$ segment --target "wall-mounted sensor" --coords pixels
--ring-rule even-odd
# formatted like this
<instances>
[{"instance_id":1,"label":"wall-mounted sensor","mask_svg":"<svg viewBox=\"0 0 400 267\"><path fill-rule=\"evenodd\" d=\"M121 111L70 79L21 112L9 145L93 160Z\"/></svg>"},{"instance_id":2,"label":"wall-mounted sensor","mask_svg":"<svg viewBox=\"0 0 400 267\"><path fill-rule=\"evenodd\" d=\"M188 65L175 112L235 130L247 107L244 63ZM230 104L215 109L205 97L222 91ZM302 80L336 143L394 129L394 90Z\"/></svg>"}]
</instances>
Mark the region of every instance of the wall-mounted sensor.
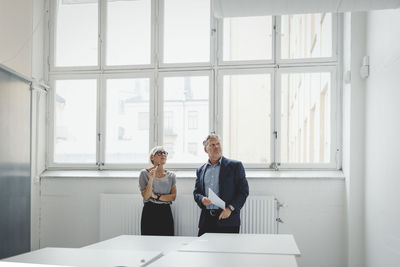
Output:
<instances>
[{"instance_id":1,"label":"wall-mounted sensor","mask_svg":"<svg viewBox=\"0 0 400 267\"><path fill-rule=\"evenodd\" d=\"M360 69L360 74L361 78L365 79L369 77L369 56L364 56L363 61L363 63Z\"/></svg>"}]
</instances>

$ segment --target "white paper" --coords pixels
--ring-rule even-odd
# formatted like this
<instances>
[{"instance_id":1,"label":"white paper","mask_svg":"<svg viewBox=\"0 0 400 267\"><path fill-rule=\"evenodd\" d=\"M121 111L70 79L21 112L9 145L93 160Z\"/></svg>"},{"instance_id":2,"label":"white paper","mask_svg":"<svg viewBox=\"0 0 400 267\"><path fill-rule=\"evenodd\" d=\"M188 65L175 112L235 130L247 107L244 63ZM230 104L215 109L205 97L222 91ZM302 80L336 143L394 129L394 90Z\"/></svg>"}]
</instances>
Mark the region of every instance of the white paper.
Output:
<instances>
[{"instance_id":1,"label":"white paper","mask_svg":"<svg viewBox=\"0 0 400 267\"><path fill-rule=\"evenodd\" d=\"M225 203L222 199L217 196L215 192L213 192L211 188L209 188L209 192L208 197L212 203L213 204L217 206L222 209L225 209Z\"/></svg>"}]
</instances>

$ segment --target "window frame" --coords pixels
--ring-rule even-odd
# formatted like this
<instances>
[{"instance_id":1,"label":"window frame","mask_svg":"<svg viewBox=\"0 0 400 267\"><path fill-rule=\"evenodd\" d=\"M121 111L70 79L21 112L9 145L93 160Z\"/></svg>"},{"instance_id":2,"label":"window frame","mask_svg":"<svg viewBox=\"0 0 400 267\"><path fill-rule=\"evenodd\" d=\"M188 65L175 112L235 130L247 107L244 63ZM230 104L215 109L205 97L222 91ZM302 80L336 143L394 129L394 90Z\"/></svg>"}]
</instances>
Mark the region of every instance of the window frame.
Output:
<instances>
[{"instance_id":1,"label":"window frame","mask_svg":"<svg viewBox=\"0 0 400 267\"><path fill-rule=\"evenodd\" d=\"M295 65L307 63L314 64L318 64L331 63L333 64L338 62L338 33L339 27L338 29L339 15L336 13L331 13L332 15L332 57L303 58L293 59L281 59L281 38L276 38L276 49L275 53L276 63L280 65ZM276 35L280 36L282 16L276 16Z\"/></svg>"},{"instance_id":2,"label":"window frame","mask_svg":"<svg viewBox=\"0 0 400 267\"><path fill-rule=\"evenodd\" d=\"M276 16L271 16L272 18L271 32L272 32L271 59L267 60L235 60L225 61L223 57L223 49L224 45L223 41L224 27L223 22L223 18L218 20L218 28L220 29L217 34L218 38L218 43L217 56L218 60L217 61L219 66L241 66L242 68L247 65L250 66L262 65L263 66L267 65L268 66L273 66L275 63L275 54L277 42L276 33L274 29L276 22Z\"/></svg>"},{"instance_id":3,"label":"window frame","mask_svg":"<svg viewBox=\"0 0 400 267\"><path fill-rule=\"evenodd\" d=\"M47 58L49 71L50 73L55 72L80 71L85 71L96 70L100 69L101 65L102 51L101 35L102 15L102 2L105 0L98 0L98 23L97 29L98 33L97 44L98 49L97 54L97 65L91 66L64 66L62 67L56 66L56 34L57 17L58 13L56 12L57 8L57 1L49 1L49 8L50 12L49 19L50 20L49 27L49 48L50 52Z\"/></svg>"},{"instance_id":4,"label":"window frame","mask_svg":"<svg viewBox=\"0 0 400 267\"><path fill-rule=\"evenodd\" d=\"M218 121L217 122L216 128L222 139L223 133L223 94L224 86L223 84L224 76L233 75L263 74L270 74L271 97L270 95L271 103L271 116L270 127L271 131L270 146L270 153L272 161L266 164L260 163L243 163L246 168L261 169L267 168L269 164L276 161L274 152L275 148L274 149L275 144L272 132L275 128L275 121L276 119L274 113L275 113L274 92L275 77L273 68L247 68L237 69L239 68L231 69L227 69L219 70L218 72L217 101L216 99L217 104L216 108Z\"/></svg>"},{"instance_id":5,"label":"window frame","mask_svg":"<svg viewBox=\"0 0 400 267\"><path fill-rule=\"evenodd\" d=\"M108 8L108 0L98 0L102 2L101 23L101 63L102 69L107 70L119 70L142 69L154 69L156 62L156 30L157 20L156 22L157 16L156 10L158 7L158 0L150 0L150 9L151 7L150 18L151 25L150 27L151 31L150 36L151 36L150 41L150 64L141 64L119 65L106 65L107 55L107 34L108 34L107 30Z\"/></svg>"},{"instance_id":6,"label":"window frame","mask_svg":"<svg viewBox=\"0 0 400 267\"><path fill-rule=\"evenodd\" d=\"M223 37L223 19L217 19L210 15L210 62L172 63L163 63L163 16L164 0L151 0L151 55L151 63L144 65L135 65L109 66L105 65L106 55L106 30L107 0L98 0L98 66L62 67L55 67L55 40L57 17L55 10L57 2L49 1L49 27L47 38L48 42L46 74L53 89L56 80L97 79L97 106L96 127L97 133L101 134L102 140L96 139L96 162L101 164L62 164L54 162L54 130L55 124L54 103L55 91L49 89L48 114L49 121L47 131L49 137L46 164L49 169L84 169L135 170L143 168L147 164L113 164L104 162L105 157L106 109L100 106L105 104L106 79L131 78L150 78L149 142L149 148L162 143L163 132L163 77L197 76L202 73L206 73L209 77L209 131L222 135L222 108L223 75L236 74L271 73L271 131L278 129L278 141L271 135L271 159L279 163L280 153L280 122L279 118L280 110L280 74L287 71L316 68L330 69L335 74L331 76L331 160L330 164L282 164L278 169L336 170L341 168L341 99L342 89L340 85L341 56L342 50L338 44L342 34L342 28L338 27L343 17L332 12L332 57L324 58L280 59L280 34L281 16L272 16L273 27L272 32L272 60L223 61L222 41ZM199 167L199 163L168 163L168 167L174 169L191 169ZM270 170L268 164L245 164L245 168L254 169ZM210 5L210 14L213 14L212 5ZM106 163L102 167L101 162ZM332 119L335 114L335 120Z\"/></svg>"},{"instance_id":7,"label":"window frame","mask_svg":"<svg viewBox=\"0 0 400 267\"><path fill-rule=\"evenodd\" d=\"M214 53L216 45L216 40L217 38L215 33L216 29L216 20L213 16L213 6L210 1L210 47L209 62L198 62L176 63L164 63L164 12L165 0L159 0L157 8L157 12L158 24L157 22L158 32L157 53L158 67L162 69L173 68L186 68L195 66L198 67L211 67L215 65L215 53Z\"/></svg>"},{"instance_id":8,"label":"window frame","mask_svg":"<svg viewBox=\"0 0 400 267\"><path fill-rule=\"evenodd\" d=\"M170 71L160 72L159 75L157 99L158 104L156 108L157 128L157 136L156 140L154 140L157 145L163 145L163 134L164 124L163 120L164 104L164 78L173 77L205 76L209 76L209 127L210 131L214 131L215 127L215 120L213 116L215 108L215 100L214 79L214 75L212 70L201 70L197 71ZM170 163L166 162L169 168L178 169L191 169L199 167L199 163ZM203 140L198 141L202 142Z\"/></svg>"},{"instance_id":9,"label":"window frame","mask_svg":"<svg viewBox=\"0 0 400 267\"><path fill-rule=\"evenodd\" d=\"M154 73L147 71L145 72L119 73L117 74L105 74L100 78L101 82L100 97L99 101L100 101L99 107L100 111L100 130L101 140L99 146L99 161L102 169L126 169L128 165L129 168L138 169L142 168L144 163L147 163L147 160L143 163L107 163L105 160L107 133L106 135L107 119L107 79L123 79L148 78L150 87L149 110L149 150L155 145L155 141L154 135L156 127L157 127L155 115L155 100Z\"/></svg>"},{"instance_id":10,"label":"window frame","mask_svg":"<svg viewBox=\"0 0 400 267\"><path fill-rule=\"evenodd\" d=\"M98 138L94 137L96 140L96 159L95 163L91 164L85 163L57 163L54 161L55 143L55 95L55 85L57 80L87 80L89 79L96 80L96 133L99 133L100 129L100 116L99 109L100 87L100 78L98 74L59 74L55 75L51 75L50 84L52 90L50 90L48 95L50 100L47 104L48 108L48 115L49 121L47 129L47 135L49 138L47 149L47 167L51 168L78 169L90 169L97 168L97 164L100 160L98 150L99 152L100 144Z\"/></svg>"},{"instance_id":11,"label":"window frame","mask_svg":"<svg viewBox=\"0 0 400 267\"><path fill-rule=\"evenodd\" d=\"M276 84L277 82L275 97L275 112L276 116L280 116L281 112L281 74L302 73L310 73L331 72L331 88L330 111L330 135L331 139L330 150L330 163L281 163L281 120L276 119L276 131L278 132L278 136L276 139L275 153L276 159L280 169L337 169L339 165L338 158L338 133L337 129L339 128L339 113L337 108L339 104L339 94L336 89L337 87L337 70L336 66L318 66L296 67L290 66L292 67L281 68L277 71Z\"/></svg>"}]
</instances>

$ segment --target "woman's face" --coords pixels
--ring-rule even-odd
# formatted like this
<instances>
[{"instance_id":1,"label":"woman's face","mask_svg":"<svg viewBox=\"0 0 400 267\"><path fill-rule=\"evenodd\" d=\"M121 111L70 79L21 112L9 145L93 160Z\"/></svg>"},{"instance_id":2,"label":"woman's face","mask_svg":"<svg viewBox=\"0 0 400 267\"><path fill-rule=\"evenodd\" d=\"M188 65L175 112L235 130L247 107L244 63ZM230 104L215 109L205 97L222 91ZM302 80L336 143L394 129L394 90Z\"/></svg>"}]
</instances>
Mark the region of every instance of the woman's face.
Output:
<instances>
[{"instance_id":1,"label":"woman's face","mask_svg":"<svg viewBox=\"0 0 400 267\"><path fill-rule=\"evenodd\" d=\"M168 154L164 149L158 151L152 156L152 160L155 166L159 164L162 165L164 165L166 162Z\"/></svg>"}]
</instances>

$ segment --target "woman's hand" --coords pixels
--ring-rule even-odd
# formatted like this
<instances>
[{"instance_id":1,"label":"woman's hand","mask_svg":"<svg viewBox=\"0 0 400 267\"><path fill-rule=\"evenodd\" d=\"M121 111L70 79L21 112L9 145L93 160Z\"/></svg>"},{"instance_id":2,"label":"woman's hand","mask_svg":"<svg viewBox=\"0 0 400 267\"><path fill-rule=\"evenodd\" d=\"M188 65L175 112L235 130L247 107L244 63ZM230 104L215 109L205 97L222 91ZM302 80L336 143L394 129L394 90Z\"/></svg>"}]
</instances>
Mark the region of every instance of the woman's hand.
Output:
<instances>
[{"instance_id":1,"label":"woman's hand","mask_svg":"<svg viewBox=\"0 0 400 267\"><path fill-rule=\"evenodd\" d=\"M152 179L155 177L156 173L156 171L157 171L160 164L158 164L158 165L152 168L149 173L149 178Z\"/></svg>"}]
</instances>

